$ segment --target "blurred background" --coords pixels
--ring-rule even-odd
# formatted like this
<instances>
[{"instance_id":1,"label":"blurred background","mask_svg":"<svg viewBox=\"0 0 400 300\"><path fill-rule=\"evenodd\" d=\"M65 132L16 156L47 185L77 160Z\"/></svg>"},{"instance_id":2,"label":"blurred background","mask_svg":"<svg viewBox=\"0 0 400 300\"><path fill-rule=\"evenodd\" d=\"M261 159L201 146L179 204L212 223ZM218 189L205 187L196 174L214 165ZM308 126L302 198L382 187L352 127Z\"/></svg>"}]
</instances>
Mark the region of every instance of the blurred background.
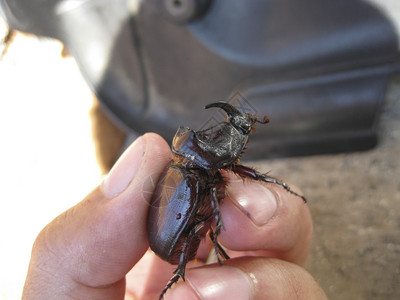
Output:
<instances>
[{"instance_id":1,"label":"blurred background","mask_svg":"<svg viewBox=\"0 0 400 300\"><path fill-rule=\"evenodd\" d=\"M81 200L101 179L101 170L96 160L92 136L90 116L93 105L93 96L83 79L73 59L61 57L62 46L59 42L16 33L0 62L0 134L1 138L0 173L0 299L20 299L30 257L31 247L36 236L43 227L59 214ZM1 22L0 29L4 33L5 23Z\"/></svg>"},{"instance_id":2,"label":"blurred background","mask_svg":"<svg viewBox=\"0 0 400 300\"><path fill-rule=\"evenodd\" d=\"M307 196L315 224L315 235L311 254L306 267L322 286L330 299L400 299L400 191L398 154L400 150L400 107L399 44L400 4L396 1L305 1L301 4L291 1L252 1L248 3L216 1L163 1L159 6L150 1L52 1L30 2L0 0L0 46L0 168L0 299L19 299L26 274L32 244L39 231L56 216L78 202L97 185L126 145L144 131L156 131L169 140L179 125L201 128L211 115L202 112L204 104L225 99L249 112L269 116L272 123L262 127L252 139L246 159L260 170L283 177L301 187Z\"/></svg>"}]
</instances>

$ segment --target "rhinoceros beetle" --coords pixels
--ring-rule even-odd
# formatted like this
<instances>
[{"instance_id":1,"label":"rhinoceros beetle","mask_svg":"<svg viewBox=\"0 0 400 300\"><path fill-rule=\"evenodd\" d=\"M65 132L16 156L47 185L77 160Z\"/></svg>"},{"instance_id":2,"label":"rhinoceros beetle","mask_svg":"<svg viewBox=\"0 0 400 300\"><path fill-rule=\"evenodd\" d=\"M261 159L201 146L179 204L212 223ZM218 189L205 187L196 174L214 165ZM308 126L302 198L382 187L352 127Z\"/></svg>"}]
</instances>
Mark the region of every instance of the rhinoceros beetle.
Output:
<instances>
[{"instance_id":1,"label":"rhinoceros beetle","mask_svg":"<svg viewBox=\"0 0 400 300\"><path fill-rule=\"evenodd\" d=\"M250 114L241 112L233 106L224 102L218 102L207 105L206 109L214 107L223 109L227 114L227 120L207 129L195 132L187 127L179 127L174 137L172 144L173 158L166 167L160 177L152 197L148 215L147 224L148 236L150 247L159 257L168 262L178 266L170 280L158 298L161 299L167 290L180 278L184 279L186 263L195 258L200 242L208 232L213 243L218 262L222 264L220 256L228 260L228 256L217 240L223 226L219 205L225 194L226 179L222 176L220 170L230 171L242 177L280 185L289 192L301 198L306 202L305 197L295 192L284 182L266 174L262 174L253 169L240 164L239 159L247 144L249 134L253 131L256 122L264 124L270 122L266 116L261 121ZM215 220L215 232L211 225Z\"/></svg>"}]
</instances>

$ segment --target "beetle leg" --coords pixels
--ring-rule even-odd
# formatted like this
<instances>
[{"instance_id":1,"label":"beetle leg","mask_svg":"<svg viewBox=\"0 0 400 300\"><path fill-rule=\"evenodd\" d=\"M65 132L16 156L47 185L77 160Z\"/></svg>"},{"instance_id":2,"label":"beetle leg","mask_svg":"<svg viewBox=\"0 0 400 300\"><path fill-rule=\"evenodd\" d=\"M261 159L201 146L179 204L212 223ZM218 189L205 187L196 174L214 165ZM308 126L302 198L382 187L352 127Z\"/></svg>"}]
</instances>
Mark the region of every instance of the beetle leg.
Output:
<instances>
[{"instance_id":1,"label":"beetle leg","mask_svg":"<svg viewBox=\"0 0 400 300\"><path fill-rule=\"evenodd\" d=\"M211 190L211 203L212 211L214 218L216 222L216 229L215 233L216 237L220 234L222 228L223 229L224 229L224 225L223 224L221 215L220 211L219 202L217 195L217 191L216 187L213 187Z\"/></svg>"},{"instance_id":2,"label":"beetle leg","mask_svg":"<svg viewBox=\"0 0 400 300\"><path fill-rule=\"evenodd\" d=\"M288 184L277 178L270 176L269 175L260 173L253 169L242 165L235 165L232 167L232 171L238 175L242 177L249 178L256 180L277 184L283 187L285 190L294 195L301 198L305 204L307 200L304 196L297 193L292 190Z\"/></svg>"},{"instance_id":3,"label":"beetle leg","mask_svg":"<svg viewBox=\"0 0 400 300\"><path fill-rule=\"evenodd\" d=\"M222 265L222 261L221 261L220 256L221 254L224 258L225 259L230 259L229 255L226 252L222 246L218 243L217 238L212 229L210 229L209 236L213 243L217 259L220 265Z\"/></svg>"},{"instance_id":4,"label":"beetle leg","mask_svg":"<svg viewBox=\"0 0 400 300\"><path fill-rule=\"evenodd\" d=\"M159 297L159 300L161 300L168 289L171 288L172 285L176 282L177 282L180 276L176 274L177 275L175 275L170 279L168 283L162 291Z\"/></svg>"},{"instance_id":5,"label":"beetle leg","mask_svg":"<svg viewBox=\"0 0 400 300\"><path fill-rule=\"evenodd\" d=\"M204 219L202 219L202 220L195 224L191 230L189 232L182 245L181 253L180 256L178 266L174 272L172 273L175 274L169 281L163 290L160 295L159 300L161 300L169 288L181 278L185 281L185 273L186 265L188 261L188 254L190 250L190 246L192 245L192 241L197 238L198 238L198 231L204 227Z\"/></svg>"},{"instance_id":6,"label":"beetle leg","mask_svg":"<svg viewBox=\"0 0 400 300\"><path fill-rule=\"evenodd\" d=\"M220 258L221 254L225 259L229 259L229 257L224 250L220 244L219 244L217 239L221 231L221 229L225 229L224 228L220 211L218 194L218 190L214 186L211 190L211 204L213 212L213 215L216 222L216 227L215 234L211 229L209 234L210 238L213 242L214 247L216 256L219 264L222 265L222 262Z\"/></svg>"},{"instance_id":7,"label":"beetle leg","mask_svg":"<svg viewBox=\"0 0 400 300\"><path fill-rule=\"evenodd\" d=\"M185 280L184 276L185 274L185 270L187 262L186 253L184 252L181 253L180 261L177 268L173 273L174 274L175 274L169 281L161 293L159 297L159 300L161 300L162 299L164 295L170 287L180 279L178 278L182 278L182 280Z\"/></svg>"}]
</instances>

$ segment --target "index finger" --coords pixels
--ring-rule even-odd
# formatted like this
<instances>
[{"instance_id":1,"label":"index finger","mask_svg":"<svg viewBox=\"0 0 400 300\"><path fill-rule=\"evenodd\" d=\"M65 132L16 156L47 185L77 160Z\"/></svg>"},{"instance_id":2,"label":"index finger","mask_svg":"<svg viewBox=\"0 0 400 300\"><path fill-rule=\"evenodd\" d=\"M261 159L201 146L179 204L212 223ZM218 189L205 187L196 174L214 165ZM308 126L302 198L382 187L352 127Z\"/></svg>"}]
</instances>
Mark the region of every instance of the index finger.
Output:
<instances>
[{"instance_id":1,"label":"index finger","mask_svg":"<svg viewBox=\"0 0 400 300\"><path fill-rule=\"evenodd\" d=\"M227 187L227 197L221 207L222 217L225 229L221 232L220 239L221 243L229 249L249 253L248 251L257 251L253 255L279 258L299 264L303 264L307 256L310 247L313 229L311 216L308 207L301 198L288 192L280 185L251 180L244 181L238 178L231 177ZM298 188L290 185L292 189L300 193ZM240 253L233 253L234 257Z\"/></svg>"}]
</instances>

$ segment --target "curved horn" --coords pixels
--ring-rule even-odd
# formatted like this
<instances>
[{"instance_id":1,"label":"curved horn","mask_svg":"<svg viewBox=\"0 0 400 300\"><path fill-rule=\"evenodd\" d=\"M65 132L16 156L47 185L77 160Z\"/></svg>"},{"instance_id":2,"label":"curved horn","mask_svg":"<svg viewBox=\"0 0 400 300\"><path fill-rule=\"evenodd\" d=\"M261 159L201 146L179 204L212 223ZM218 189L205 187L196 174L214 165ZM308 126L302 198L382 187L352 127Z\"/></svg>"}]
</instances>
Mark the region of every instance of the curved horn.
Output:
<instances>
[{"instance_id":1,"label":"curved horn","mask_svg":"<svg viewBox=\"0 0 400 300\"><path fill-rule=\"evenodd\" d=\"M216 107L223 109L228 115L231 120L233 116L242 115L244 114L241 112L233 106L225 102L214 102L216 103L212 103L205 106L205 109Z\"/></svg>"},{"instance_id":2,"label":"curved horn","mask_svg":"<svg viewBox=\"0 0 400 300\"><path fill-rule=\"evenodd\" d=\"M244 134L249 134L251 131L253 122L249 115L245 113L240 112L238 109L231 105L225 102L215 102L217 103L213 103L206 105L206 109L213 107L217 107L222 109L227 113L229 120L229 121L235 128L239 130Z\"/></svg>"}]
</instances>

